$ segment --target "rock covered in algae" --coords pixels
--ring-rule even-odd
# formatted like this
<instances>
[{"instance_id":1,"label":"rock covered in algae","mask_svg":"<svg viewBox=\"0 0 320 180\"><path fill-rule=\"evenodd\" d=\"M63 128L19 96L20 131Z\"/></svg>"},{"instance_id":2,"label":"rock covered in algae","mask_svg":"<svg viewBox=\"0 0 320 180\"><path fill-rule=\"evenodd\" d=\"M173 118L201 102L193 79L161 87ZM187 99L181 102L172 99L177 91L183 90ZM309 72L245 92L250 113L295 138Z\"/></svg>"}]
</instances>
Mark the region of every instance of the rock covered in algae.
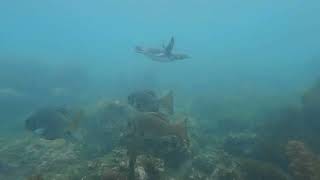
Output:
<instances>
[{"instance_id":1,"label":"rock covered in algae","mask_svg":"<svg viewBox=\"0 0 320 180\"><path fill-rule=\"evenodd\" d=\"M187 180L208 180L206 179L215 180L222 180L220 179L227 180L243 180L243 174L241 173L239 163L231 156L223 151L219 150L215 150L203 153L202 153L194 157L191 164L185 168L182 177Z\"/></svg>"},{"instance_id":2,"label":"rock covered in algae","mask_svg":"<svg viewBox=\"0 0 320 180\"><path fill-rule=\"evenodd\" d=\"M164 165L164 161L158 158L152 156L142 155L143 156L139 156L137 160L136 167L135 172L136 170L136 175L138 175L138 177L137 179L141 180L148 179L159 180L163 178L165 174L164 173L165 169Z\"/></svg>"},{"instance_id":3,"label":"rock covered in algae","mask_svg":"<svg viewBox=\"0 0 320 180\"><path fill-rule=\"evenodd\" d=\"M16 168L15 175L11 178L16 180L23 179L30 177L36 174L40 174L45 179L67 179L76 175L81 174L79 161L80 157L78 148L75 144L67 143L62 139L56 140L51 141L37 138L29 137L18 139L14 141L8 141L1 143L0 150L0 158L15 165ZM8 176L4 179L10 179Z\"/></svg>"},{"instance_id":4,"label":"rock covered in algae","mask_svg":"<svg viewBox=\"0 0 320 180\"><path fill-rule=\"evenodd\" d=\"M320 179L320 161L319 157L310 150L303 142L294 140L290 140L286 146L286 153L288 157L290 162L289 165L289 169L293 176L295 180L315 180Z\"/></svg>"}]
</instances>

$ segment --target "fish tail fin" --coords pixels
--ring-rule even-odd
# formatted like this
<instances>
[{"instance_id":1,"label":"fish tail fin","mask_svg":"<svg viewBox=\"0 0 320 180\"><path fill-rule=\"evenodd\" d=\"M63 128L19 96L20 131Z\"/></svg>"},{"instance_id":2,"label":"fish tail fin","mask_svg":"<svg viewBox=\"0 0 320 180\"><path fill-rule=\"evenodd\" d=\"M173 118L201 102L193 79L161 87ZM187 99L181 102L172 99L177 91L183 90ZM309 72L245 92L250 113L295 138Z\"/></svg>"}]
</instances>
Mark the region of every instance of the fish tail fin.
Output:
<instances>
[{"instance_id":1,"label":"fish tail fin","mask_svg":"<svg viewBox=\"0 0 320 180\"><path fill-rule=\"evenodd\" d=\"M174 112L174 108L173 103L174 105L173 91L170 91L167 95L163 96L160 100L160 106L166 111L170 114L172 115Z\"/></svg>"},{"instance_id":2,"label":"fish tail fin","mask_svg":"<svg viewBox=\"0 0 320 180\"><path fill-rule=\"evenodd\" d=\"M183 141L187 142L188 145L189 143L189 141L187 127L187 121L188 121L186 117L183 121L176 123L173 127L173 129L176 135Z\"/></svg>"},{"instance_id":3,"label":"fish tail fin","mask_svg":"<svg viewBox=\"0 0 320 180\"><path fill-rule=\"evenodd\" d=\"M170 55L174 46L175 42L174 37L171 37L169 44L165 47L166 54Z\"/></svg>"}]
</instances>

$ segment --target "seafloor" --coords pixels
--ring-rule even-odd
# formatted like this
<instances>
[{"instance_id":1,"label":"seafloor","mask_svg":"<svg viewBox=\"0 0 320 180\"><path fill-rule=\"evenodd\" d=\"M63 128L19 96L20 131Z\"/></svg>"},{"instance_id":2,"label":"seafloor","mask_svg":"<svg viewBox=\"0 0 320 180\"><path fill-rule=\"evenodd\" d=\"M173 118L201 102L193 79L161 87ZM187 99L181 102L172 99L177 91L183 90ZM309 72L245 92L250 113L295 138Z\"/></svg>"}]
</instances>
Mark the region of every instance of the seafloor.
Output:
<instances>
[{"instance_id":1,"label":"seafloor","mask_svg":"<svg viewBox=\"0 0 320 180\"><path fill-rule=\"evenodd\" d=\"M75 141L70 141L63 139L47 140L31 133L24 133L19 137L1 137L0 142L0 179L11 180L111 180L245 180L320 180L320 160L319 156L320 144L318 140L320 124L320 81L318 81L301 96L299 102L281 106L275 106L273 110L253 117L250 112L232 113L226 108L219 114L227 114L227 116L216 115L210 114L217 105L208 103L201 107L197 107L203 111L193 116L177 108L176 114L171 118L173 122L183 116L188 116L188 135L191 141L187 144L177 142L177 138L169 136L150 141L143 141L143 148L139 150L134 169L134 175L130 176L129 162L130 158L123 133L127 123L125 111L127 104L116 101L101 102L92 107L87 108L86 120L80 128L81 140ZM259 123L253 123L258 117Z\"/></svg>"}]
</instances>

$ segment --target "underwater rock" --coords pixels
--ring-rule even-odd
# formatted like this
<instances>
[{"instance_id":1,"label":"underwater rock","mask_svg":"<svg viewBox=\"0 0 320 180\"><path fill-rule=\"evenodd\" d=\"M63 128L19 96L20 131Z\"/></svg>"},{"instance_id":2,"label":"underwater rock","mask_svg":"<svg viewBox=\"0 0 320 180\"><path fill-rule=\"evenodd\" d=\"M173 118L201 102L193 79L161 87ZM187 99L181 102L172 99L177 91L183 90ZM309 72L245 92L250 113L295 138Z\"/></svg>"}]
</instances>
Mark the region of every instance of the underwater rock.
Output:
<instances>
[{"instance_id":1,"label":"underwater rock","mask_svg":"<svg viewBox=\"0 0 320 180\"><path fill-rule=\"evenodd\" d=\"M159 158L165 161L166 167L177 168L181 165L191 157L191 152L189 148L186 144L180 142L179 138L175 136L166 136L161 138L153 139L145 139L142 145L140 142L138 145L139 154L144 155L148 154Z\"/></svg>"},{"instance_id":2,"label":"underwater rock","mask_svg":"<svg viewBox=\"0 0 320 180\"><path fill-rule=\"evenodd\" d=\"M307 148L303 142L299 141L291 140L293 141L289 141L286 147L286 153L288 157L290 162L289 167L289 169L293 176L295 180L316 180L320 179L320 160L318 156L317 156Z\"/></svg>"},{"instance_id":3,"label":"underwater rock","mask_svg":"<svg viewBox=\"0 0 320 180\"><path fill-rule=\"evenodd\" d=\"M213 158L213 154L201 154L199 155L194 157L192 161L192 166L200 171L204 172L206 174L210 174L214 170L216 166L216 162L214 156Z\"/></svg>"},{"instance_id":4,"label":"underwater rock","mask_svg":"<svg viewBox=\"0 0 320 180\"><path fill-rule=\"evenodd\" d=\"M129 168L129 158L127 155L126 151L121 149L117 149L112 151L112 153L99 160L98 166L101 170L101 176L103 179L114 180L111 178L119 178L119 180L126 179L128 178ZM158 158L148 155L139 155L136 160L134 171L135 180L161 180L166 175L165 172L164 161Z\"/></svg>"},{"instance_id":5,"label":"underwater rock","mask_svg":"<svg viewBox=\"0 0 320 180\"><path fill-rule=\"evenodd\" d=\"M231 156L227 153L223 151L217 151L215 156L216 166L210 176L210 179L215 180L243 180L243 175L240 169L240 167L239 162L238 162Z\"/></svg>"},{"instance_id":6,"label":"underwater rock","mask_svg":"<svg viewBox=\"0 0 320 180\"><path fill-rule=\"evenodd\" d=\"M207 176L193 168L189 169L189 170L188 174L183 177L184 180L208 180L208 176Z\"/></svg>"},{"instance_id":7,"label":"underwater rock","mask_svg":"<svg viewBox=\"0 0 320 180\"><path fill-rule=\"evenodd\" d=\"M184 169L181 176L187 180L206 180L210 179L215 180L225 180L223 179L230 180L243 180L243 176L240 170L239 164L233 157L221 150L215 150L201 153L196 156L192 159L191 164L183 167Z\"/></svg>"},{"instance_id":8,"label":"underwater rock","mask_svg":"<svg viewBox=\"0 0 320 180\"><path fill-rule=\"evenodd\" d=\"M0 158L7 162L14 163L18 170L14 170L14 179L19 179L24 178L29 175L40 174L49 179L53 179L57 176L62 176L68 177L83 173L78 169L81 163L79 163L80 155L79 146L75 145L77 144L67 143L63 139L55 140L48 140L28 137L13 141L8 141L1 144L0 149Z\"/></svg>"},{"instance_id":9,"label":"underwater rock","mask_svg":"<svg viewBox=\"0 0 320 180\"><path fill-rule=\"evenodd\" d=\"M144 168L140 166L139 166L135 168L135 177L136 175L135 180L145 180L149 179L147 174Z\"/></svg>"},{"instance_id":10,"label":"underwater rock","mask_svg":"<svg viewBox=\"0 0 320 180\"><path fill-rule=\"evenodd\" d=\"M137 158L136 166L136 174L139 174L141 180L145 178L145 179L152 180L161 180L164 175L165 168L164 165L164 161L158 158L150 156L151 155L142 155Z\"/></svg>"}]
</instances>

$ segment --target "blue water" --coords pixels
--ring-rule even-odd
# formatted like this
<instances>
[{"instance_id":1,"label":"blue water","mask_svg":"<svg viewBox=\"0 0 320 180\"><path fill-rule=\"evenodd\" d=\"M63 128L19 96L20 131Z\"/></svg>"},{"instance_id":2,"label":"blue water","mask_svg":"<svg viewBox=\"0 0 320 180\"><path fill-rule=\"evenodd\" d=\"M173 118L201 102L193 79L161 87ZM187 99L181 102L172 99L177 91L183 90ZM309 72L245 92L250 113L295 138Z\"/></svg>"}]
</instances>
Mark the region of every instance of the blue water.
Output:
<instances>
[{"instance_id":1,"label":"blue water","mask_svg":"<svg viewBox=\"0 0 320 180\"><path fill-rule=\"evenodd\" d=\"M38 66L48 67L54 71L77 71L88 78L76 78L79 84L96 94L124 95L134 89L147 87L165 89L175 89L190 96L194 94L207 93L231 88L235 91L242 86L250 86L247 88L260 88L259 90L291 91L308 82L313 70L313 59L318 56L318 48L320 40L318 33L320 25L317 21L320 13L316 11L320 4L316 1L227 1L223 2L201 1L128 1L49 1L30 1L26 2L10 1L2 1L0 15L1 27L0 40L1 38L0 51L1 62L8 62L18 64L12 71L4 66L1 75L6 83L2 83L0 87L9 88L20 74L25 73L36 78L42 74L46 75L46 70L41 70ZM189 54L193 58L182 62L163 64L156 63L134 53L133 46L140 45L159 47L167 43L172 35L176 38L176 50ZM63 82L48 82L45 78L36 82L24 81L25 86L36 86L44 82L48 84L42 90L54 83L56 87L63 86L67 89L68 83ZM71 72L62 72L77 76L82 76Z\"/></svg>"},{"instance_id":2,"label":"blue water","mask_svg":"<svg viewBox=\"0 0 320 180\"><path fill-rule=\"evenodd\" d=\"M49 1L31 0L27 1L4 0L0 1L0 115L1 131L8 133L19 133L23 131L25 117L32 111L40 107L49 105L82 104L94 102L104 98L125 101L128 94L134 91L144 89L152 89L160 93L170 90L174 90L177 109L191 113L205 109L200 106L220 107L219 103L228 104L235 110L240 107L247 111L256 111L273 106L299 101L300 96L319 77L320 23L320 2L316 0L303 1L299 0L241 0L216 1L212 0L160 0L156 1L144 0L97 0L93 1L77 0L61 0ZM192 57L189 59L167 63L155 62L134 51L134 46L161 47L173 36L176 41L174 51L185 53ZM210 118L203 111L195 113L195 116ZM222 111L228 113L227 107ZM199 108L195 102L200 102Z\"/></svg>"}]
</instances>

